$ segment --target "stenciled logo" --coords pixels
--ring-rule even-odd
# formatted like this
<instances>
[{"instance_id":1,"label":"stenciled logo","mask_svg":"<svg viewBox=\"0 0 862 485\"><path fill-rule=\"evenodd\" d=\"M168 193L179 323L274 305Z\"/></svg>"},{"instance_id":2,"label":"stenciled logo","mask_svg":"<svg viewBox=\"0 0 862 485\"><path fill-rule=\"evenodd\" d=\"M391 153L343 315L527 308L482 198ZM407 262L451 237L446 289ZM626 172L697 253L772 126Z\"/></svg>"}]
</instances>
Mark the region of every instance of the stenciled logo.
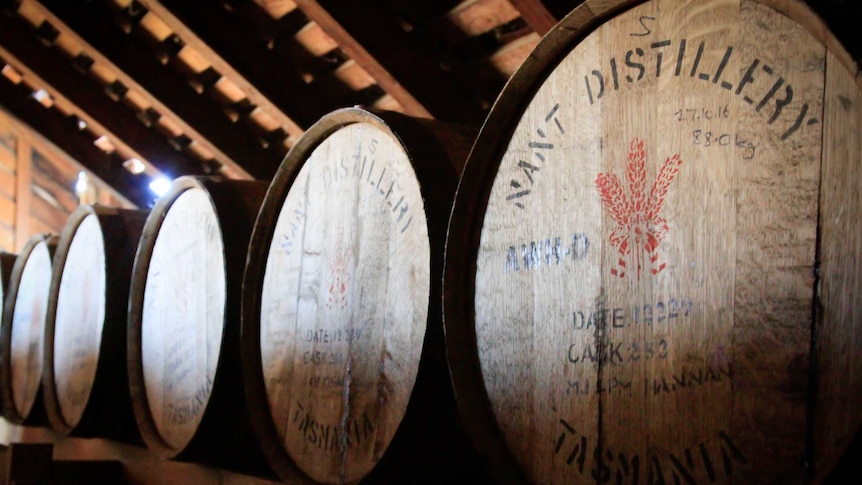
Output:
<instances>
[{"instance_id":1,"label":"stenciled logo","mask_svg":"<svg viewBox=\"0 0 862 485\"><path fill-rule=\"evenodd\" d=\"M344 243L343 232L343 228L339 227L337 234L336 247L330 261L329 267L331 275L328 301L326 307L331 308L336 307L345 308L347 304L347 291L351 279L349 270L352 257L351 248Z\"/></svg>"},{"instance_id":2,"label":"stenciled logo","mask_svg":"<svg viewBox=\"0 0 862 485\"><path fill-rule=\"evenodd\" d=\"M620 256L617 267L611 269L611 275L625 277L626 269L630 263L635 266L638 279L645 266L645 259L649 258L651 273L655 275L662 271L667 264L658 261L658 244L668 235L669 227L667 221L659 216L669 187L677 173L682 162L677 153L666 159L649 191L648 197L645 191L646 181L646 151L643 141L635 137L630 143L626 173L628 184L628 195L624 190L617 176L612 173L598 173L595 183L603 204L616 225L610 236L610 243L619 250Z\"/></svg>"}]
</instances>

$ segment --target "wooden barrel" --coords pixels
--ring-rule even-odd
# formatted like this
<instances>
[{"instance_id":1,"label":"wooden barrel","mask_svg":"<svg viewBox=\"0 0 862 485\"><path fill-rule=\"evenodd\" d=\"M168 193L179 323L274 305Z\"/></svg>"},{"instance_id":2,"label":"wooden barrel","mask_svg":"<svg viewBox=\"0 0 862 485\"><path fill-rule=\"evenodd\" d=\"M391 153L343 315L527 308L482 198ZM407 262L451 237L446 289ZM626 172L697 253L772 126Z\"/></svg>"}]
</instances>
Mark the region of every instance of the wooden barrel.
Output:
<instances>
[{"instance_id":1,"label":"wooden barrel","mask_svg":"<svg viewBox=\"0 0 862 485\"><path fill-rule=\"evenodd\" d=\"M267 475L264 460L253 438L245 409L240 375L239 340L241 283L252 226L267 186L265 182L228 180L202 177L180 177L173 182L169 191L159 199L147 218L135 258L129 298L128 366L130 388L135 418L146 446L161 457L209 464L237 471Z\"/></svg>"},{"instance_id":2,"label":"wooden barrel","mask_svg":"<svg viewBox=\"0 0 862 485\"><path fill-rule=\"evenodd\" d=\"M46 309L51 278L51 264L58 238L48 234L39 234L31 237L16 258L5 297L0 332L0 398L2 402L4 417L14 424L42 426L47 424L41 383L43 376L43 347Z\"/></svg>"},{"instance_id":3,"label":"wooden barrel","mask_svg":"<svg viewBox=\"0 0 862 485\"><path fill-rule=\"evenodd\" d=\"M5 297L11 278L12 269L15 263L17 256L14 254L3 251L0 251L0 303L5 302ZM0 402L0 415L2 415L2 402Z\"/></svg>"},{"instance_id":4,"label":"wooden barrel","mask_svg":"<svg viewBox=\"0 0 862 485\"><path fill-rule=\"evenodd\" d=\"M134 257L147 212L101 206L81 205L70 215L60 237L53 263L46 319L44 360L45 368L43 383L46 410L51 427L59 434L87 437L101 437L136 443L141 443L132 411L128 382L126 349L129 289Z\"/></svg>"},{"instance_id":5,"label":"wooden barrel","mask_svg":"<svg viewBox=\"0 0 862 485\"><path fill-rule=\"evenodd\" d=\"M11 277L12 270L17 256L14 254L3 251L0 251L0 302L4 302L5 297Z\"/></svg>"},{"instance_id":6,"label":"wooden barrel","mask_svg":"<svg viewBox=\"0 0 862 485\"><path fill-rule=\"evenodd\" d=\"M272 182L255 225L244 283L242 344L245 384L255 430L272 466L284 481L292 483L384 483L388 481L419 483L469 483L478 475L465 434L456 428L458 417L445 366L440 308L440 280L446 221L459 171L475 131L416 120L395 113L375 114L356 108L333 111L308 130L288 154Z\"/></svg>"},{"instance_id":7,"label":"wooden barrel","mask_svg":"<svg viewBox=\"0 0 862 485\"><path fill-rule=\"evenodd\" d=\"M459 405L499 482L568 483L819 483L859 429L862 400L862 319L857 302L862 292L862 136L862 95L859 70L821 21L800 1L701 0L587 1L547 34L506 87L490 113L465 168L453 210L447 243L444 305L448 355Z\"/></svg>"}]
</instances>

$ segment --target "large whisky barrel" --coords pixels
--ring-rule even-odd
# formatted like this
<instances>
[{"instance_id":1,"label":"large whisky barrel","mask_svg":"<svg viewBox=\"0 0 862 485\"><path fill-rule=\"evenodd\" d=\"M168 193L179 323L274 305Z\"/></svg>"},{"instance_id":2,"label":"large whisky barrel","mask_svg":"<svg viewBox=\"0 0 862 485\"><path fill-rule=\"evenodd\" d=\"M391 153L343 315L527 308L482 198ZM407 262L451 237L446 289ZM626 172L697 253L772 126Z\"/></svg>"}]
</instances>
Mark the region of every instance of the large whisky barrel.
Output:
<instances>
[{"instance_id":1,"label":"large whisky barrel","mask_svg":"<svg viewBox=\"0 0 862 485\"><path fill-rule=\"evenodd\" d=\"M465 168L453 210L447 243L444 304L448 354L459 406L500 482L569 483L818 483L833 466L860 426L862 398L862 319L857 302L862 292L862 136L862 94L859 70L821 21L800 1L701 0L587 1L547 34L506 87L488 117Z\"/></svg>"},{"instance_id":2,"label":"large whisky barrel","mask_svg":"<svg viewBox=\"0 0 862 485\"><path fill-rule=\"evenodd\" d=\"M241 282L253 223L267 186L266 182L230 180L202 177L181 177L173 181L169 191L159 199L148 215L136 254L130 288L128 342L128 370L133 409L140 433L147 448L163 458L199 462L237 471L267 475L267 470L248 421L240 376L239 347Z\"/></svg>"},{"instance_id":3,"label":"large whisky barrel","mask_svg":"<svg viewBox=\"0 0 862 485\"><path fill-rule=\"evenodd\" d=\"M445 365L440 307L443 244L447 217L459 172L475 131L388 113L375 114L356 108L333 111L309 129L288 154L272 182L255 225L243 288L242 352L246 390L255 430L273 468L287 483L407 483L467 483L481 476L464 433L457 428L458 417Z\"/></svg>"},{"instance_id":4,"label":"large whisky barrel","mask_svg":"<svg viewBox=\"0 0 862 485\"><path fill-rule=\"evenodd\" d=\"M133 259L147 213L139 210L127 210L102 206L81 205L70 215L60 236L53 264L46 319L43 385L46 411L51 426L58 434L88 437L101 437L130 442L141 442L132 411L128 382L126 350L129 290Z\"/></svg>"},{"instance_id":5,"label":"large whisky barrel","mask_svg":"<svg viewBox=\"0 0 862 485\"><path fill-rule=\"evenodd\" d=\"M51 265L58 238L47 234L39 234L31 237L17 256L11 272L8 290L5 295L0 334L0 398L2 402L4 418L15 424L38 426L47 425L42 388L43 370L43 347L46 309L51 278Z\"/></svg>"}]
</instances>

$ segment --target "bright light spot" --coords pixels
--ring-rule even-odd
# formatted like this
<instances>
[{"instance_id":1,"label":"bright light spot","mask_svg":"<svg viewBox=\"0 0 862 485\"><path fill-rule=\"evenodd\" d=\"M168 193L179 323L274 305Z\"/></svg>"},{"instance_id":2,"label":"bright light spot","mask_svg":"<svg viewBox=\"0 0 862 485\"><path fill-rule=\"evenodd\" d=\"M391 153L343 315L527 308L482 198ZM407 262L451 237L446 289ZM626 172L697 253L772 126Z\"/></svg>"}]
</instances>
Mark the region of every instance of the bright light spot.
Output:
<instances>
[{"instance_id":1,"label":"bright light spot","mask_svg":"<svg viewBox=\"0 0 862 485\"><path fill-rule=\"evenodd\" d=\"M115 148L113 144L110 140L106 135L102 135L93 142L93 144L103 151L107 153L111 153L115 151Z\"/></svg>"},{"instance_id":2,"label":"bright light spot","mask_svg":"<svg viewBox=\"0 0 862 485\"><path fill-rule=\"evenodd\" d=\"M40 89L32 93L33 98L40 102L42 102L45 100L50 98L49 94L43 89Z\"/></svg>"},{"instance_id":3,"label":"bright light spot","mask_svg":"<svg viewBox=\"0 0 862 485\"><path fill-rule=\"evenodd\" d=\"M87 124L84 120L78 119L77 124L78 129L82 131L86 129L87 128Z\"/></svg>"},{"instance_id":4,"label":"bright light spot","mask_svg":"<svg viewBox=\"0 0 862 485\"><path fill-rule=\"evenodd\" d=\"M171 184L170 180L164 177L160 177L153 180L149 185L150 190L158 196L164 195L169 189Z\"/></svg>"},{"instance_id":5,"label":"bright light spot","mask_svg":"<svg viewBox=\"0 0 862 485\"><path fill-rule=\"evenodd\" d=\"M83 171L79 171L75 187L75 191L76 195L80 198L87 191L89 184L88 175Z\"/></svg>"},{"instance_id":6,"label":"bright light spot","mask_svg":"<svg viewBox=\"0 0 862 485\"><path fill-rule=\"evenodd\" d=\"M43 105L44 108L50 108L54 105L54 101L48 92L43 89L39 89L34 91L31 96L38 102Z\"/></svg>"},{"instance_id":7,"label":"bright light spot","mask_svg":"<svg viewBox=\"0 0 862 485\"><path fill-rule=\"evenodd\" d=\"M146 167L143 162L136 158L130 158L123 163L124 167L129 171L134 174L138 174L143 173Z\"/></svg>"}]
</instances>

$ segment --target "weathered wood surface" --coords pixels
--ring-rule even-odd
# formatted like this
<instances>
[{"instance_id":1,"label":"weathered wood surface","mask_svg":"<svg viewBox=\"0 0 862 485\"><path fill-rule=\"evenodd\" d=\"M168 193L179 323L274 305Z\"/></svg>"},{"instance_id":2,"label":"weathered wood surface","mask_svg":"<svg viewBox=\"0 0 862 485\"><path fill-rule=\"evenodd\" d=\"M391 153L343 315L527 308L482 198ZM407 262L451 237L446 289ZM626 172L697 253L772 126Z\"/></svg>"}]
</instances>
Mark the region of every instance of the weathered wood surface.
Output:
<instances>
[{"instance_id":1,"label":"weathered wood surface","mask_svg":"<svg viewBox=\"0 0 862 485\"><path fill-rule=\"evenodd\" d=\"M815 332L816 400L813 404L816 412L813 423L814 443L821 456L830 461L844 450L859 428L859 406L862 401L862 385L858 371L862 354L862 330L859 297L862 293L862 269L858 250L862 245L862 201L860 195L862 148L862 92L859 87L860 77L854 82L834 56L827 52L822 173L820 193L820 261L817 312L817 328ZM828 472L828 467L821 467L817 475Z\"/></svg>"},{"instance_id":2,"label":"weathered wood surface","mask_svg":"<svg viewBox=\"0 0 862 485\"><path fill-rule=\"evenodd\" d=\"M860 283L859 132L862 114L858 70L816 17L800 2L704 1L658 0L649 2L585 2L544 39L498 100L466 167L453 214L448 242L445 307L449 356L460 405L503 481L525 479L536 483L817 482L829 471L859 427L861 341L856 300Z\"/></svg>"},{"instance_id":3,"label":"weathered wood surface","mask_svg":"<svg viewBox=\"0 0 862 485\"><path fill-rule=\"evenodd\" d=\"M65 422L74 425L80 420L91 391L97 368L102 331L105 324L105 313L106 267L104 243L97 216L90 214L82 220L68 249L68 254L63 268L59 291L54 328L53 369L58 401L62 417Z\"/></svg>"},{"instance_id":4,"label":"weathered wood surface","mask_svg":"<svg viewBox=\"0 0 862 485\"><path fill-rule=\"evenodd\" d=\"M201 177L181 177L174 181L169 192L161 198L148 216L135 259L130 292L128 349L128 373L135 417L143 439L148 448L164 458L206 462L229 469L256 472L263 460L251 436L240 379L239 338L240 289L250 233L267 185L263 182L231 180Z\"/></svg>"},{"instance_id":5,"label":"weathered wood surface","mask_svg":"<svg viewBox=\"0 0 862 485\"><path fill-rule=\"evenodd\" d=\"M45 312L51 278L51 262L58 238L50 235L36 235L31 237L17 257L13 267L8 290L5 295L2 324L0 330L0 397L2 397L4 417L11 422L19 424L45 424L45 416L41 393L41 385L43 370L43 347Z\"/></svg>"},{"instance_id":6,"label":"weathered wood surface","mask_svg":"<svg viewBox=\"0 0 862 485\"><path fill-rule=\"evenodd\" d=\"M379 117L358 108L331 112L303 136L285 160L270 189L255 227L244 285L243 361L250 406L261 409L253 415L255 428L275 470L287 481L323 483L354 483L367 477L387 455L404 456L404 461L417 460L410 453L421 454L421 440L456 424L434 421L428 413L410 419L438 429L407 433L408 441L396 444L396 431L427 401L416 404L410 396L428 395L429 377L421 377L439 360L443 374L442 343L438 294L445 223L457 174L469 145L464 139L450 138L440 124L425 125L402 116ZM445 377L435 384L438 412L443 413L453 394ZM456 450L452 448L436 450L440 456L421 456L429 464ZM447 155L440 146L449 141L453 154ZM368 481L393 479L383 472ZM429 468L420 465L412 471L418 476Z\"/></svg>"},{"instance_id":7,"label":"weathered wood surface","mask_svg":"<svg viewBox=\"0 0 862 485\"><path fill-rule=\"evenodd\" d=\"M224 246L219 234L217 217L207 194L203 189L189 189L177 198L166 213L153 247L146 276L142 322L141 350L146 398L158 432L169 446L180 450L190 441L203 415L203 409L210 396L218 362L225 310Z\"/></svg>"},{"instance_id":8,"label":"weathered wood surface","mask_svg":"<svg viewBox=\"0 0 862 485\"><path fill-rule=\"evenodd\" d=\"M369 472L398 427L414 383L425 332L430 284L430 250L419 185L411 180L412 170L405 153L392 137L370 125L355 124L333 133L310 155L286 199L274 231L280 236L270 248L263 290L261 342L264 373L274 422L278 423L286 448L304 471L316 480L331 483L343 480L351 483ZM292 415L315 421L326 438L319 446L312 446L310 434L291 429ZM344 457L339 446L345 436L351 436L352 445ZM361 173L362 158L369 159L365 174ZM382 403L379 387L386 387ZM362 225L356 223L356 214L361 214Z\"/></svg>"},{"instance_id":9,"label":"weathered wood surface","mask_svg":"<svg viewBox=\"0 0 862 485\"><path fill-rule=\"evenodd\" d=\"M83 205L71 214L60 238L53 265L46 320L45 339L45 375L43 381L46 411L52 428L61 435L98 436L121 440L140 441L131 408L126 367L126 335L129 288L134 255L147 213L143 211L118 209L110 207Z\"/></svg>"}]
</instances>

